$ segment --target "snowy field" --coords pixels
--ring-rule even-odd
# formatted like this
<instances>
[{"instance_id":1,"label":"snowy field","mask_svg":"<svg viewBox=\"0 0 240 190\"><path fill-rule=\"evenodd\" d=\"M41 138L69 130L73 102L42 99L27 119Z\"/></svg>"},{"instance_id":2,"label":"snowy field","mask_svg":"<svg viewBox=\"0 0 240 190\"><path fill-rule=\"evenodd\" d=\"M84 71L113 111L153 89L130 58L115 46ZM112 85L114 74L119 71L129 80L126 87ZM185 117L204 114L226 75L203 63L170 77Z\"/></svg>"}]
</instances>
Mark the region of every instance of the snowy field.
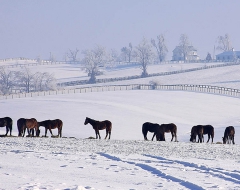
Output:
<instances>
[{"instance_id":1,"label":"snowy field","mask_svg":"<svg viewBox=\"0 0 240 190\"><path fill-rule=\"evenodd\" d=\"M34 117L39 121L47 119L59 118L63 120L63 136L76 138L21 138L16 137L0 138L0 149L1 153L0 162L1 174L0 188L5 189L240 189L240 179L239 162L240 154L238 132L240 128L239 120L240 106L239 99L223 96L190 92L146 91L133 91L97 92L83 94L53 95L42 97L2 100L0 115L10 116L14 119L13 135L17 135L16 120L21 117L29 118ZM175 123L178 127L178 142L170 142L170 134L166 134L166 142L144 141L141 131L141 125L147 121L159 123ZM206 144L189 143L189 138L191 127L197 124L212 124L215 128L214 144ZM105 131L101 131L102 140L85 139L96 135L90 125L83 125L86 116L99 120L109 119L113 124L111 140L104 141ZM225 127L233 124L236 131L236 145L229 145L215 144L221 141ZM0 134L4 134L5 128L0 128ZM148 134L148 139L152 138L152 134ZM58 132L53 130L54 135Z\"/></svg>"},{"instance_id":2,"label":"snowy field","mask_svg":"<svg viewBox=\"0 0 240 190\"><path fill-rule=\"evenodd\" d=\"M240 126L240 102L238 98L209 94L190 92L147 90L134 90L130 91L97 92L77 94L53 95L30 98L0 100L0 117L10 116L13 120L13 135L18 136L16 121L20 118L35 118L39 121L60 118L63 122L63 138L30 138L10 137L0 138L0 189L63 189L67 190L94 189L175 189L240 189L240 140L239 136ZM113 84L148 84L152 80L157 80L162 84L204 84L240 88L239 75L240 66L231 66L167 76L117 82ZM147 121L154 123L175 123L178 128L178 142L170 142L171 135L166 133L166 142L144 141L141 130L142 124ZM53 72L59 81L69 81L77 79L87 79L86 74L76 65L62 65L33 66L29 68L42 72L46 71ZM199 144L189 142L191 127L198 124L210 124L214 126L215 130L214 144L208 143ZM90 124L84 126L84 121L86 117L98 120L110 120L113 124L111 140L104 140L105 131L100 131L102 140L87 139L96 135ZM136 75L140 73L140 69L136 67L109 69L101 77L106 78L111 76L115 77ZM221 142L225 128L230 125L234 126L236 132L235 145L215 144ZM180 69L180 65L156 65L149 67L149 73L169 71ZM192 67L200 67L200 65L182 64L183 70ZM5 134L5 128L0 128L0 134ZM42 136L44 129L40 127ZM147 138L152 138L152 132ZM52 133L57 134L56 128Z\"/></svg>"}]
</instances>

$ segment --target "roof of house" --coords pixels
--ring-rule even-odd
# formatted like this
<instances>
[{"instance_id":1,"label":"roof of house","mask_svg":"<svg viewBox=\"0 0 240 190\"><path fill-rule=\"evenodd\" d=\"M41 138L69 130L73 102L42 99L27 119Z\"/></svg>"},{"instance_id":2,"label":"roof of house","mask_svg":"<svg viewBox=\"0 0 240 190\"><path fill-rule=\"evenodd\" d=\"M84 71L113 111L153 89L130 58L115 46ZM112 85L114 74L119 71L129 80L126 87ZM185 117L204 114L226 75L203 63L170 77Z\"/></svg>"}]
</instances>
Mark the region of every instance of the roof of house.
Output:
<instances>
[{"instance_id":1,"label":"roof of house","mask_svg":"<svg viewBox=\"0 0 240 190\"><path fill-rule=\"evenodd\" d=\"M237 55L240 55L240 51L227 51L223 52L219 54L215 55L218 56L232 56L234 52L236 56Z\"/></svg>"},{"instance_id":2,"label":"roof of house","mask_svg":"<svg viewBox=\"0 0 240 190\"><path fill-rule=\"evenodd\" d=\"M192 46L188 46L190 52L191 51L198 51ZM179 50L181 47L180 46L176 46L174 50L172 51L179 51Z\"/></svg>"}]
</instances>

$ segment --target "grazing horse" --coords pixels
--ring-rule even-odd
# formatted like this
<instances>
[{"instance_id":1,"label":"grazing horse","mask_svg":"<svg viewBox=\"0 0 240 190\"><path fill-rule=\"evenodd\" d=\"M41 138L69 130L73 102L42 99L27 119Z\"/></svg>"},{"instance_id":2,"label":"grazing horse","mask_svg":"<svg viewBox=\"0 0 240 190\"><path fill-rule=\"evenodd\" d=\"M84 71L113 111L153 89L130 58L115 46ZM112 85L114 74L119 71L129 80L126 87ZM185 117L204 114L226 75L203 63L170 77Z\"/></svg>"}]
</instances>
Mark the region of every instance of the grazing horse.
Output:
<instances>
[{"instance_id":1,"label":"grazing horse","mask_svg":"<svg viewBox=\"0 0 240 190\"><path fill-rule=\"evenodd\" d=\"M203 135L207 134L208 136L207 144L209 141L211 136L212 142L213 144L214 132L214 127L211 125L203 125ZM204 136L202 136L203 140L204 143Z\"/></svg>"},{"instance_id":2,"label":"grazing horse","mask_svg":"<svg viewBox=\"0 0 240 190\"><path fill-rule=\"evenodd\" d=\"M99 131L100 130L106 129L106 133L105 140L107 137L109 133L109 139L110 139L112 127L112 123L108 120L102 121L97 121L90 118L86 117L84 124L84 125L88 125L86 124L90 123L95 131L96 135L96 139L98 139L98 135L100 140L101 138Z\"/></svg>"},{"instance_id":3,"label":"grazing horse","mask_svg":"<svg viewBox=\"0 0 240 190\"><path fill-rule=\"evenodd\" d=\"M168 133L171 132L172 137L171 141L173 141L174 136L175 138L175 142L177 142L177 126L173 123L169 123L171 124L161 124L160 127L163 128L164 132ZM153 140L156 134L155 132L152 138L152 140Z\"/></svg>"},{"instance_id":4,"label":"grazing horse","mask_svg":"<svg viewBox=\"0 0 240 190\"><path fill-rule=\"evenodd\" d=\"M234 144L235 144L234 140L235 130L233 126L228 126L230 127L226 127L224 134L224 137L222 138L223 140L223 144L230 144L232 140L233 145Z\"/></svg>"},{"instance_id":5,"label":"grazing horse","mask_svg":"<svg viewBox=\"0 0 240 190\"><path fill-rule=\"evenodd\" d=\"M0 127L5 127L6 125L6 132L5 136L7 136L7 135L10 130L10 137L12 134L11 135L12 131L12 126L13 122L11 118L9 117L3 117L5 118L0 118Z\"/></svg>"},{"instance_id":6,"label":"grazing horse","mask_svg":"<svg viewBox=\"0 0 240 190\"><path fill-rule=\"evenodd\" d=\"M193 126L191 130L190 141L192 142L196 142L196 136L198 136L198 138L200 141L200 143L202 143L203 133L203 126L201 125L196 125L198 126Z\"/></svg>"},{"instance_id":7,"label":"grazing horse","mask_svg":"<svg viewBox=\"0 0 240 190\"><path fill-rule=\"evenodd\" d=\"M57 137L62 137L62 129L63 123L60 119L57 119L53 120L47 120L39 122L38 123L39 128L41 126L45 127L45 138L47 134L47 130L49 130L53 138L53 136L54 136L52 132L52 129L56 129L56 128L58 129L58 133Z\"/></svg>"},{"instance_id":8,"label":"grazing horse","mask_svg":"<svg viewBox=\"0 0 240 190\"><path fill-rule=\"evenodd\" d=\"M142 133L144 137L144 140L148 140L147 137L147 133L150 132L154 133L153 138L152 136L152 141L154 137L156 134L157 141L165 141L164 131L159 124L155 123L145 122L142 126Z\"/></svg>"},{"instance_id":9,"label":"grazing horse","mask_svg":"<svg viewBox=\"0 0 240 190\"><path fill-rule=\"evenodd\" d=\"M34 136L34 128L36 132L36 136L39 136L40 131L37 123L37 120L34 118L29 119L21 118L17 120L17 125L19 134L17 135L19 136L23 136L24 138L25 134L26 128L28 132L28 136Z\"/></svg>"}]
</instances>

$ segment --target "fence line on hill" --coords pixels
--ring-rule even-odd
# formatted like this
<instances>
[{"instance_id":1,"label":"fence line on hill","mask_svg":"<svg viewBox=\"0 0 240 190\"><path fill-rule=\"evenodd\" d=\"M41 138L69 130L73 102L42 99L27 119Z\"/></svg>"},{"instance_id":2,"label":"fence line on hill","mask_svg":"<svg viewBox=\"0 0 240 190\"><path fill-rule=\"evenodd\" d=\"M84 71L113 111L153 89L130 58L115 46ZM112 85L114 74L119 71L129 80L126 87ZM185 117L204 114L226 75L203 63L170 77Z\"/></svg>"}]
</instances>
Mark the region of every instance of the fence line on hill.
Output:
<instances>
[{"instance_id":1,"label":"fence line on hill","mask_svg":"<svg viewBox=\"0 0 240 190\"><path fill-rule=\"evenodd\" d=\"M168 75L184 73L189 72L201 70L214 68L221 67L237 65L240 65L240 62L229 62L231 63L227 63L215 65L210 65L208 66L206 65L202 67L188 69L182 70L178 70L174 71L157 73L150 74L146 77L162 76L164 76ZM140 79L142 77L139 75L135 75L133 76L122 77L108 78L100 79L96 79L96 83L101 83L114 82L119 81L136 79ZM87 84L89 80L79 80L75 81L72 81L68 82L58 83L58 86L71 86Z\"/></svg>"},{"instance_id":2,"label":"fence line on hill","mask_svg":"<svg viewBox=\"0 0 240 190\"><path fill-rule=\"evenodd\" d=\"M0 96L0 99L10 99L19 98L34 97L52 95L81 93L96 92L112 91L133 90L154 90L175 91L180 91L197 92L215 94L219 95L223 95L240 98L240 91L239 89L235 89L222 87L206 85L191 85L187 84L171 85L158 85L138 84L135 84L131 85L119 85L99 86L89 87L70 89L62 89L54 91L33 92L29 93L23 93Z\"/></svg>"}]
</instances>

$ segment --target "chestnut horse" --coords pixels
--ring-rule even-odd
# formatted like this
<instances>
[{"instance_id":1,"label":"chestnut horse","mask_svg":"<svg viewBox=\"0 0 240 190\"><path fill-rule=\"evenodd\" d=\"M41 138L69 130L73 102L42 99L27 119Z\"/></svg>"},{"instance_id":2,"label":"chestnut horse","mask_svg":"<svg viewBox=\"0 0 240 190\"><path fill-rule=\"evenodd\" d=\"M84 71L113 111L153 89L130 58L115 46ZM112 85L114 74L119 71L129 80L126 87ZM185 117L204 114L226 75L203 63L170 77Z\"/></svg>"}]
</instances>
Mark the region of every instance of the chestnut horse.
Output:
<instances>
[{"instance_id":1,"label":"chestnut horse","mask_svg":"<svg viewBox=\"0 0 240 190\"><path fill-rule=\"evenodd\" d=\"M6 132L5 136L7 136L7 135L10 130L10 137L12 134L11 135L12 131L12 126L13 122L11 118L9 117L3 117L5 118L0 118L0 127L5 127L6 125Z\"/></svg>"},{"instance_id":2,"label":"chestnut horse","mask_svg":"<svg viewBox=\"0 0 240 190\"><path fill-rule=\"evenodd\" d=\"M169 123L171 124L161 124L160 127L163 128L164 132L168 133L171 132L172 137L171 141L173 141L174 136L175 138L175 142L177 142L177 126L173 123ZM152 140L153 140L156 134L155 132L152 138ZM165 138L165 135L164 136Z\"/></svg>"},{"instance_id":3,"label":"chestnut horse","mask_svg":"<svg viewBox=\"0 0 240 190\"><path fill-rule=\"evenodd\" d=\"M193 126L191 130L190 141L192 142L196 142L196 136L198 136L198 140L199 138L198 143L200 140L200 143L202 143L203 135L203 126L201 125L196 125L198 126Z\"/></svg>"},{"instance_id":4,"label":"chestnut horse","mask_svg":"<svg viewBox=\"0 0 240 190\"><path fill-rule=\"evenodd\" d=\"M95 131L96 135L96 139L98 139L98 135L100 140L101 138L99 131L100 130L106 129L106 133L105 140L107 137L109 133L109 139L110 139L112 127L112 123L108 120L102 121L97 121L90 118L86 117L84 124L84 125L88 125L86 124L90 123Z\"/></svg>"},{"instance_id":5,"label":"chestnut horse","mask_svg":"<svg viewBox=\"0 0 240 190\"><path fill-rule=\"evenodd\" d=\"M233 126L228 126L230 127L226 127L224 134L224 137L222 138L223 140L223 144L227 144L226 143L230 144L232 140L233 145L234 144L235 144L234 140L235 130Z\"/></svg>"},{"instance_id":6,"label":"chestnut horse","mask_svg":"<svg viewBox=\"0 0 240 190\"><path fill-rule=\"evenodd\" d=\"M58 129L58 133L57 137L62 137L62 129L63 123L60 119L57 119L53 120L47 120L39 122L38 123L39 128L41 126L45 127L45 138L47 134L47 130L49 130L53 138L53 136L54 136L52 132L52 129L56 129L56 128Z\"/></svg>"},{"instance_id":7,"label":"chestnut horse","mask_svg":"<svg viewBox=\"0 0 240 190\"><path fill-rule=\"evenodd\" d=\"M152 141L154 137L156 134L157 141L165 141L164 131L159 124L155 123L145 122L142 126L142 133L144 137L144 140L148 140L147 137L147 133L150 132L154 133L153 138L152 136Z\"/></svg>"},{"instance_id":8,"label":"chestnut horse","mask_svg":"<svg viewBox=\"0 0 240 190\"><path fill-rule=\"evenodd\" d=\"M28 132L28 136L34 136L34 128L36 132L36 136L39 136L40 131L37 123L37 120L34 118L29 119L21 118L17 120L17 125L19 134L17 135L19 136L23 136L24 138L25 134L26 128ZM31 134L30 135L30 130L33 133Z\"/></svg>"}]
</instances>

